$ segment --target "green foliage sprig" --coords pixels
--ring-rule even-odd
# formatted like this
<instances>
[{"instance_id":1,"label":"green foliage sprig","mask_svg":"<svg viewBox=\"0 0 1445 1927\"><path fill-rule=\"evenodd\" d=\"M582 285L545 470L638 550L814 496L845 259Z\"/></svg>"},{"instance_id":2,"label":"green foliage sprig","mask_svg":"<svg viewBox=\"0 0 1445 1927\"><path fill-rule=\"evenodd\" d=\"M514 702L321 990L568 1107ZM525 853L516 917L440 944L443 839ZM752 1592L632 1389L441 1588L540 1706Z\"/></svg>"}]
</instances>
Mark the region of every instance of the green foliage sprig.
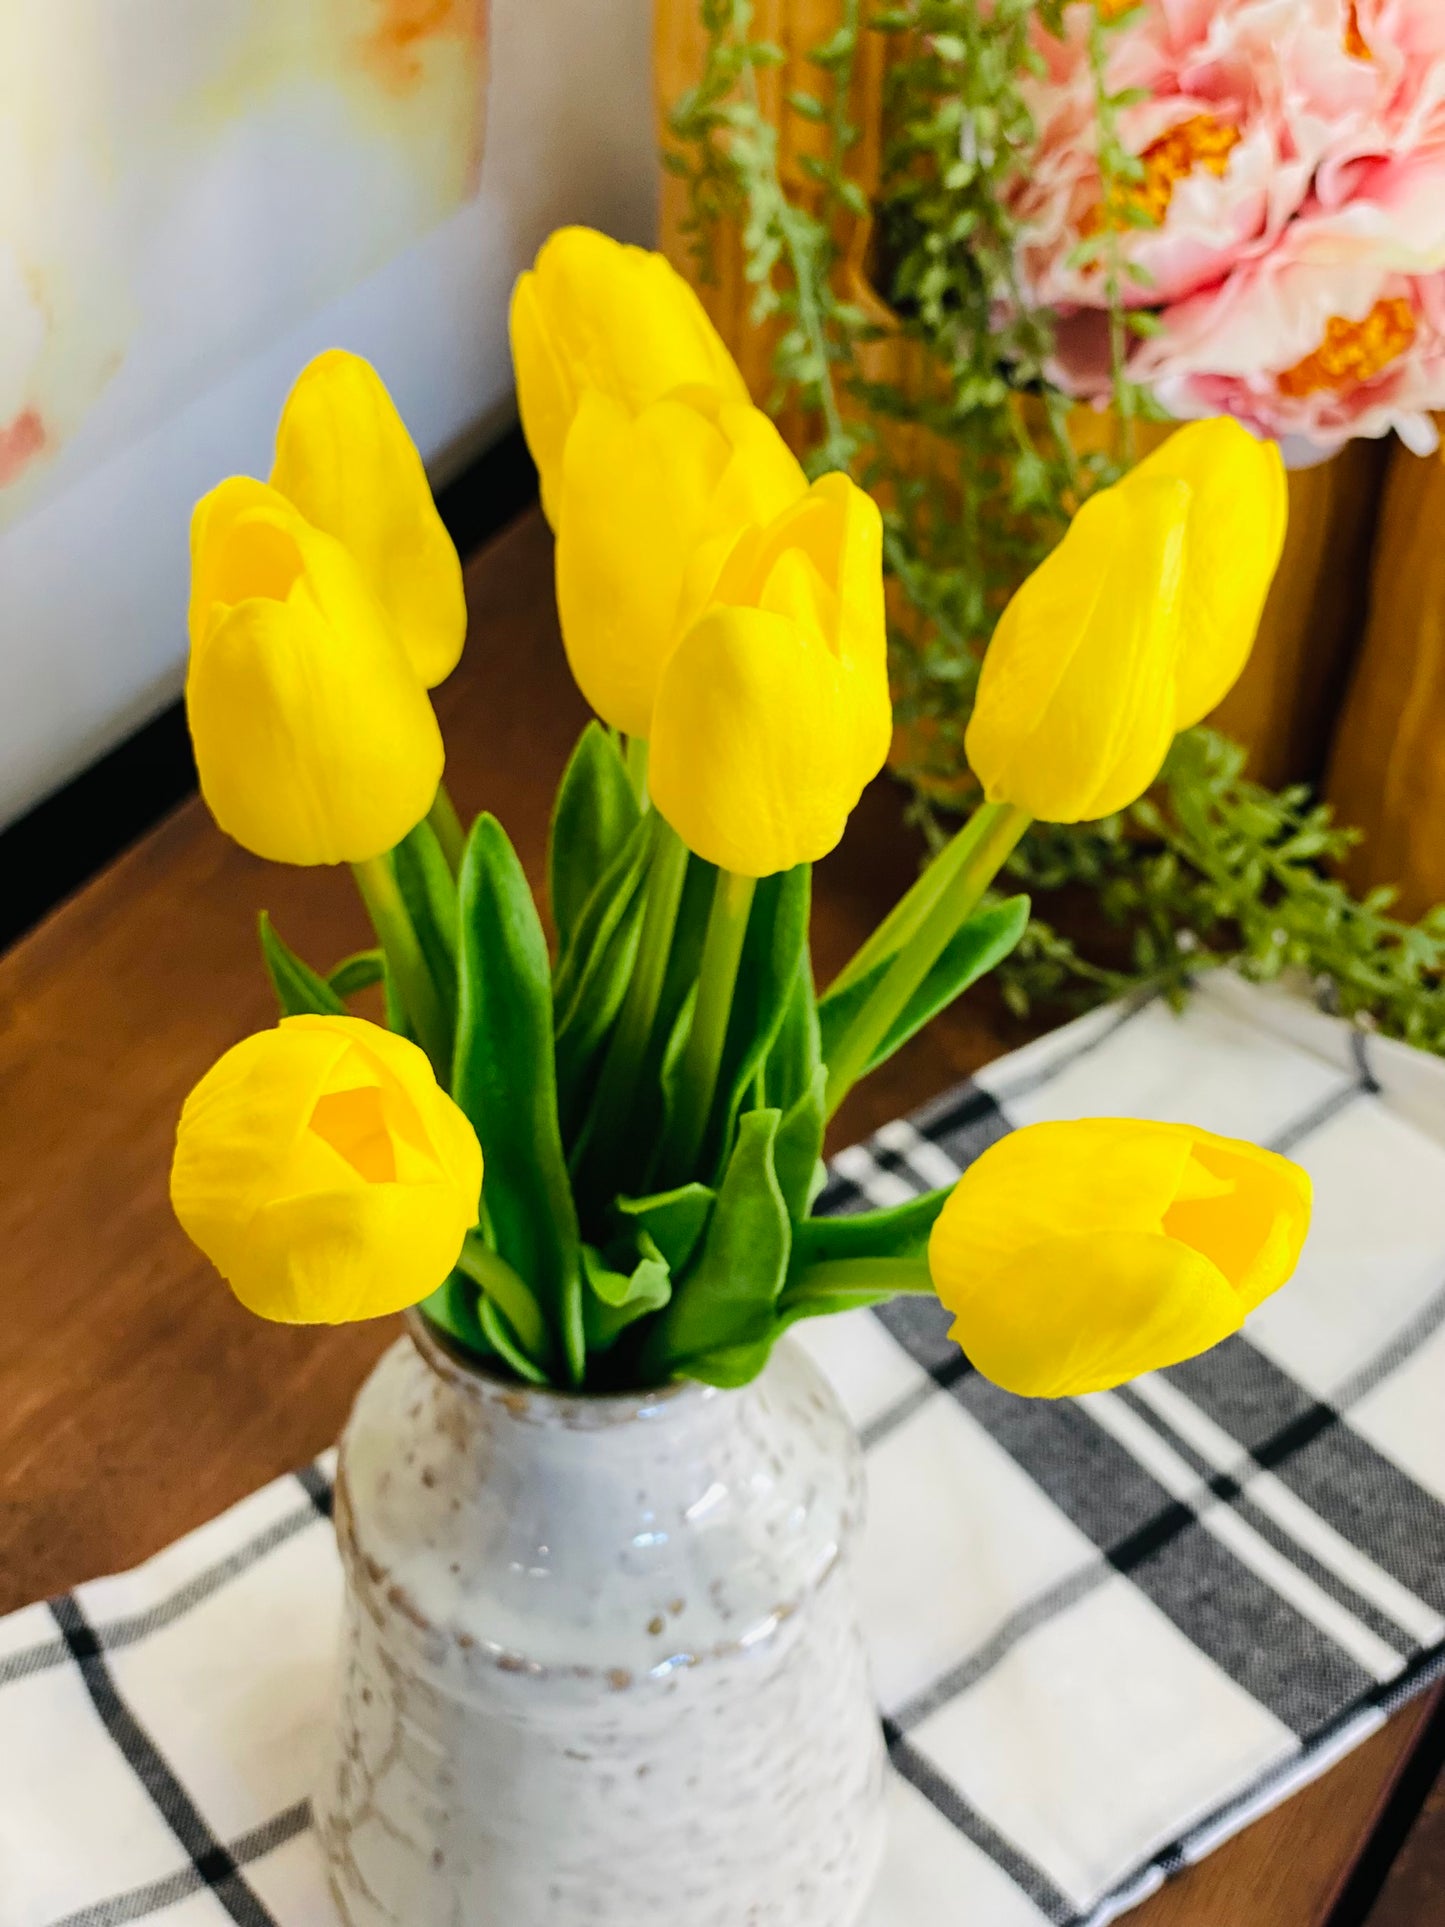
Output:
<instances>
[{"instance_id":1,"label":"green foliage sprig","mask_svg":"<svg viewBox=\"0 0 1445 1927\"><path fill-rule=\"evenodd\" d=\"M940 785L968 793L963 741L981 657L1005 599L1058 538L1081 498L1130 465L1136 421L1160 412L1126 377L1128 332L1148 330L1149 317L1124 309L1122 230L1147 219L1128 192L1142 170L1118 138L1117 116L1130 99L1107 86L1107 36L1128 16L1090 17L1104 222L1079 252L1098 258L1108 305L1117 436L1110 450L1076 450L1067 427L1071 400L1049 380L1052 320L1024 300L1017 277L1020 231L1010 194L1037 140L1022 81L1038 67L1036 28L1062 34L1067 0L844 0L838 31L808 56L819 82L789 104L821 130L820 151L801 158L797 179L782 174L777 130L759 103L758 73L784 63L783 49L755 36L752 0L698 0L709 46L700 80L673 108L667 166L688 184L688 237L707 278L721 221L738 222L758 322L778 325L773 403L807 419L811 471L846 466L884 502L886 560L914 616L891 637L896 717L914 752L915 813L937 843ZM1328 873L1357 838L1298 787L1274 793L1244 779L1242 751L1205 729L1179 739L1158 791L1123 818L1075 828L1035 826L1013 858L1011 872L1038 891L1086 886L1124 937L1122 960L1091 954L1038 918L1000 974L1011 1002L1090 999L1147 984L1176 993L1199 968L1230 962L1258 980L1301 970L1340 1008L1425 1048L1445 1052L1445 910L1411 926L1389 917L1390 891L1356 899ZM877 329L840 290L838 268L857 221L871 220L874 275L908 335L926 344L936 379L925 396L866 378L860 353ZM862 34L890 36L884 184L872 205L848 168L858 137L849 102ZM893 455L891 431L901 424L927 429L939 454L925 472Z\"/></svg>"}]
</instances>

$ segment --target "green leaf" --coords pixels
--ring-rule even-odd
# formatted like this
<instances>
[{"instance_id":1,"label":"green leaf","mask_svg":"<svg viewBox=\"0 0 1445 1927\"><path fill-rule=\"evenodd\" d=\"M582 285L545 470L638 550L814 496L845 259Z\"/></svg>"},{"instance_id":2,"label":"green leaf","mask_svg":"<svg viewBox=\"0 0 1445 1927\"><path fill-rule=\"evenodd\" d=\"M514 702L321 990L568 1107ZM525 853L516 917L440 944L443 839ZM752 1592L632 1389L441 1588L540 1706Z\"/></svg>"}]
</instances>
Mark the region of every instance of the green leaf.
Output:
<instances>
[{"instance_id":1,"label":"green leaf","mask_svg":"<svg viewBox=\"0 0 1445 1927\"><path fill-rule=\"evenodd\" d=\"M369 988L383 980L385 973L384 953L378 948L356 953L344 959L333 968L327 980L331 989L340 999Z\"/></svg>"},{"instance_id":2,"label":"green leaf","mask_svg":"<svg viewBox=\"0 0 1445 1927\"><path fill-rule=\"evenodd\" d=\"M608 943L632 893L640 889L647 873L657 819L650 816L639 821L620 846L588 898L565 955L560 957L554 972L554 1002L559 1030L576 1019L577 1006L585 999L582 984L594 953Z\"/></svg>"},{"instance_id":3,"label":"green leaf","mask_svg":"<svg viewBox=\"0 0 1445 1927\"><path fill-rule=\"evenodd\" d=\"M267 912L262 911L258 920L262 955L283 1017L308 1014L346 1015L346 1006L331 985L292 951L277 934Z\"/></svg>"},{"instance_id":4,"label":"green leaf","mask_svg":"<svg viewBox=\"0 0 1445 1927\"><path fill-rule=\"evenodd\" d=\"M786 1112L808 1092L823 1061L821 1030L810 958L805 945L777 1036L763 1066L767 1102Z\"/></svg>"},{"instance_id":5,"label":"green leaf","mask_svg":"<svg viewBox=\"0 0 1445 1927\"><path fill-rule=\"evenodd\" d=\"M585 1371L579 1231L557 1116L550 968L545 937L519 859L496 818L483 814L472 829L460 877L462 930L458 1033L452 1093L476 1130L485 1157L484 1196L498 1253L534 1292L558 1341L572 1382L580 1384Z\"/></svg>"},{"instance_id":6,"label":"green leaf","mask_svg":"<svg viewBox=\"0 0 1445 1927\"><path fill-rule=\"evenodd\" d=\"M570 759L557 793L549 832L548 871L551 908L558 935L559 955L565 955L576 933L590 896L639 822L641 813L622 757L610 733L594 719L585 728Z\"/></svg>"},{"instance_id":7,"label":"green leaf","mask_svg":"<svg viewBox=\"0 0 1445 1927\"><path fill-rule=\"evenodd\" d=\"M664 1378L675 1374L692 1358L762 1339L772 1326L777 1299L786 1276L791 1245L791 1227L774 1168L773 1152L781 1116L772 1109L750 1112L740 1120L736 1142L694 1266L682 1281L675 1280L672 1300L651 1328L640 1360L645 1378Z\"/></svg>"},{"instance_id":8,"label":"green leaf","mask_svg":"<svg viewBox=\"0 0 1445 1927\"><path fill-rule=\"evenodd\" d=\"M480 1328L488 1344L523 1381L536 1385L544 1385L548 1382L545 1374L522 1348L510 1323L494 1299L484 1294L479 1298L478 1317Z\"/></svg>"},{"instance_id":9,"label":"green leaf","mask_svg":"<svg viewBox=\"0 0 1445 1927\"><path fill-rule=\"evenodd\" d=\"M408 1017L392 970L388 964L384 966L383 985L386 1027L395 1034L416 1042L415 1034Z\"/></svg>"},{"instance_id":10,"label":"green leaf","mask_svg":"<svg viewBox=\"0 0 1445 1927\"><path fill-rule=\"evenodd\" d=\"M489 1245L480 1231L470 1231L466 1235L456 1269L496 1303L505 1314L518 1342L538 1366L545 1371L554 1363L551 1335L535 1295L523 1280Z\"/></svg>"},{"instance_id":11,"label":"green leaf","mask_svg":"<svg viewBox=\"0 0 1445 1927\"><path fill-rule=\"evenodd\" d=\"M739 966L733 1003L701 1169L716 1170L728 1156L737 1120L754 1078L765 1063L779 1034L807 954L811 866L804 864L761 881L757 887Z\"/></svg>"},{"instance_id":12,"label":"green leaf","mask_svg":"<svg viewBox=\"0 0 1445 1927\"><path fill-rule=\"evenodd\" d=\"M962 925L866 1065L863 1075L877 1067L967 988L1003 960L1019 942L1029 922L1030 899L1021 894L1000 902L983 905ZM819 1005L823 1059L832 1062L847 1030L893 962L892 954L878 961L868 972L838 990L825 995Z\"/></svg>"},{"instance_id":13,"label":"green leaf","mask_svg":"<svg viewBox=\"0 0 1445 1927\"><path fill-rule=\"evenodd\" d=\"M811 1087L803 1091L783 1117L775 1148L775 1164L779 1185L790 1216L795 1222L805 1219L818 1183L823 1142L827 1122L825 1069L821 1063L815 1065Z\"/></svg>"},{"instance_id":14,"label":"green leaf","mask_svg":"<svg viewBox=\"0 0 1445 1927\"><path fill-rule=\"evenodd\" d=\"M617 1209L638 1224L655 1243L674 1274L683 1272L690 1261L704 1232L717 1195L712 1189L694 1182L670 1191L639 1198L616 1198Z\"/></svg>"},{"instance_id":15,"label":"green leaf","mask_svg":"<svg viewBox=\"0 0 1445 1927\"><path fill-rule=\"evenodd\" d=\"M636 963L645 905L645 882L650 838L644 826L626 844L625 859L609 873L610 895L597 897L589 909L560 978L555 1008L558 1100L564 1138L570 1140L578 1126L598 1063L624 1000Z\"/></svg>"},{"instance_id":16,"label":"green leaf","mask_svg":"<svg viewBox=\"0 0 1445 1927\"><path fill-rule=\"evenodd\" d=\"M639 1241L642 1255L631 1271L625 1273L610 1267L602 1254L589 1245L583 1245L584 1278L588 1289L584 1297L584 1320L589 1354L608 1350L626 1328L641 1318L661 1309L671 1299L671 1272L664 1257L644 1232Z\"/></svg>"},{"instance_id":17,"label":"green leaf","mask_svg":"<svg viewBox=\"0 0 1445 1927\"><path fill-rule=\"evenodd\" d=\"M844 1260L883 1259L911 1259L925 1255L932 1226L955 1187L945 1186L888 1209L846 1215L810 1218L794 1227L792 1271L796 1275L811 1265Z\"/></svg>"},{"instance_id":18,"label":"green leaf","mask_svg":"<svg viewBox=\"0 0 1445 1927\"><path fill-rule=\"evenodd\" d=\"M717 1348L691 1357L677 1368L677 1375L725 1389L736 1389L756 1379L768 1363L773 1347L786 1328L780 1323L769 1327L760 1337L736 1345Z\"/></svg>"},{"instance_id":19,"label":"green leaf","mask_svg":"<svg viewBox=\"0 0 1445 1927\"><path fill-rule=\"evenodd\" d=\"M689 860L658 1006L657 1020L640 1079L634 1124L640 1138L650 1140L651 1150L638 1183L658 1183L679 1098L678 1079L691 1024L707 926L718 874L714 866L692 855Z\"/></svg>"},{"instance_id":20,"label":"green leaf","mask_svg":"<svg viewBox=\"0 0 1445 1927\"><path fill-rule=\"evenodd\" d=\"M442 1041L443 1052L451 1052L456 1011L459 932L459 907L456 881L434 828L423 819L391 853L398 886L449 1029Z\"/></svg>"},{"instance_id":21,"label":"green leaf","mask_svg":"<svg viewBox=\"0 0 1445 1927\"><path fill-rule=\"evenodd\" d=\"M485 1358L496 1356L495 1351L483 1332L478 1316L479 1294L476 1286L459 1271L454 1271L443 1284L416 1308L463 1351Z\"/></svg>"}]
</instances>

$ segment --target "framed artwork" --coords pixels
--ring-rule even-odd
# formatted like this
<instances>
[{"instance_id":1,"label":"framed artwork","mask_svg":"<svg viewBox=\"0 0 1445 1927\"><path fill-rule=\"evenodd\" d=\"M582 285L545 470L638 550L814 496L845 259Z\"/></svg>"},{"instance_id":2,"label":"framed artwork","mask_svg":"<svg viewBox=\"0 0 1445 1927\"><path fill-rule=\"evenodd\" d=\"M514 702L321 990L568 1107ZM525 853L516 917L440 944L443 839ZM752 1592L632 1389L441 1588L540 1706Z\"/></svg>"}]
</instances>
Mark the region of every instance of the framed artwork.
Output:
<instances>
[{"instance_id":1,"label":"framed artwork","mask_svg":"<svg viewBox=\"0 0 1445 1927\"><path fill-rule=\"evenodd\" d=\"M0 12L0 528L158 423L306 315L353 286L475 195L481 177L489 0L6 0Z\"/></svg>"}]
</instances>

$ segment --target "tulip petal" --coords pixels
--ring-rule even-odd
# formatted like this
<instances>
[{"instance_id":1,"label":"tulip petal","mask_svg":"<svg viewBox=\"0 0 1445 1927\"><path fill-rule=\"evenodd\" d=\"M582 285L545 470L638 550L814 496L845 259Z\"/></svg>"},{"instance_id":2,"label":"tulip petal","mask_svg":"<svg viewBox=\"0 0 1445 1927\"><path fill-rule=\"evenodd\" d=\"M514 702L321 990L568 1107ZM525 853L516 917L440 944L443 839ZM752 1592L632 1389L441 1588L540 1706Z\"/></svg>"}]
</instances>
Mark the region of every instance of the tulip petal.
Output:
<instances>
[{"instance_id":1,"label":"tulip petal","mask_svg":"<svg viewBox=\"0 0 1445 1927\"><path fill-rule=\"evenodd\" d=\"M1104 817L1134 801L1157 775L1176 731L1181 605L1190 492L1180 481L1162 477L1099 491L1081 507L1063 540L1015 593L999 622L986 655L965 749L990 801L1010 803L1045 821L1070 822Z\"/></svg>"},{"instance_id":2,"label":"tulip petal","mask_svg":"<svg viewBox=\"0 0 1445 1927\"><path fill-rule=\"evenodd\" d=\"M675 639L686 561L706 530L709 505L732 452L714 420L682 403L664 399L635 417L622 401L588 390L580 398L563 462L556 574L559 617L570 666L584 696L605 722L632 735L649 736L658 678Z\"/></svg>"},{"instance_id":3,"label":"tulip petal","mask_svg":"<svg viewBox=\"0 0 1445 1927\"><path fill-rule=\"evenodd\" d=\"M334 349L313 359L292 389L279 423L271 482L311 524L338 540L347 550L390 620L425 686L435 686L454 670L464 643L467 618L460 560L437 511L419 454L378 374L365 359Z\"/></svg>"},{"instance_id":4,"label":"tulip petal","mask_svg":"<svg viewBox=\"0 0 1445 1927\"><path fill-rule=\"evenodd\" d=\"M929 1267L941 1301L957 1315L954 1334L983 1373L1014 1392L1055 1397L1098 1389L1194 1355L1237 1328L1248 1312L1292 1275L1309 1224L1310 1186L1307 1175L1277 1154L1180 1124L1107 1118L1045 1122L1020 1129L989 1148L965 1173L935 1221L929 1244Z\"/></svg>"},{"instance_id":5,"label":"tulip petal","mask_svg":"<svg viewBox=\"0 0 1445 1927\"><path fill-rule=\"evenodd\" d=\"M1161 1235L1122 1229L1105 1238L1081 1235L1046 1240L1017 1252L983 1290L971 1293L958 1308L952 1334L978 1370L1006 1390L1025 1396L1057 1398L1105 1389L1200 1353L1239 1329L1246 1309L1220 1272L1200 1253Z\"/></svg>"},{"instance_id":6,"label":"tulip petal","mask_svg":"<svg viewBox=\"0 0 1445 1927\"><path fill-rule=\"evenodd\" d=\"M660 254L620 244L586 227L569 227L556 231L541 248L533 269L519 278L511 309L511 340L523 428L541 478L543 507L555 528L559 517L563 449L582 391L591 388L622 402L634 413L673 390L693 384L713 391L723 400L745 403L750 399L740 373L694 291Z\"/></svg>"},{"instance_id":7,"label":"tulip petal","mask_svg":"<svg viewBox=\"0 0 1445 1927\"><path fill-rule=\"evenodd\" d=\"M968 1279L981 1277L1043 1239L1107 1233L1118 1228L1155 1233L1178 1195L1197 1134L1184 1126L1162 1126L1146 1120L1103 1118L1043 1122L1009 1133L964 1172L934 1230L930 1251L935 1278L950 1304L953 1293L966 1291Z\"/></svg>"},{"instance_id":8,"label":"tulip petal","mask_svg":"<svg viewBox=\"0 0 1445 1927\"><path fill-rule=\"evenodd\" d=\"M226 484L197 510L196 580L209 601L204 628L193 644L185 693L202 795L221 828L258 856L299 864L360 861L394 847L429 810L441 777L445 752L427 693L342 545L315 530L275 491Z\"/></svg>"},{"instance_id":9,"label":"tulip petal","mask_svg":"<svg viewBox=\"0 0 1445 1927\"><path fill-rule=\"evenodd\" d=\"M414 1045L355 1018L326 1016L291 1019L228 1050L190 1094L181 1116L171 1180L172 1203L183 1227L249 1308L270 1319L312 1323L374 1317L421 1300L445 1280L477 1215L482 1176L481 1149L464 1116L436 1082L425 1056Z\"/></svg>"},{"instance_id":10,"label":"tulip petal","mask_svg":"<svg viewBox=\"0 0 1445 1927\"><path fill-rule=\"evenodd\" d=\"M851 755L851 715L859 698L850 677L821 636L785 616L755 608L716 607L703 616L682 640L663 673L654 715L650 781L656 807L694 853L737 874L760 877L817 859L835 847L863 788L881 765L861 766Z\"/></svg>"},{"instance_id":11,"label":"tulip petal","mask_svg":"<svg viewBox=\"0 0 1445 1927\"><path fill-rule=\"evenodd\" d=\"M1258 440L1230 416L1222 416L1178 429L1125 479L1124 488L1163 477L1184 481L1192 491L1187 538L1187 583L1182 603L1176 729L1192 726L1213 710L1233 686L1250 655L1265 602L1282 551L1288 514L1287 478L1277 443Z\"/></svg>"}]
</instances>

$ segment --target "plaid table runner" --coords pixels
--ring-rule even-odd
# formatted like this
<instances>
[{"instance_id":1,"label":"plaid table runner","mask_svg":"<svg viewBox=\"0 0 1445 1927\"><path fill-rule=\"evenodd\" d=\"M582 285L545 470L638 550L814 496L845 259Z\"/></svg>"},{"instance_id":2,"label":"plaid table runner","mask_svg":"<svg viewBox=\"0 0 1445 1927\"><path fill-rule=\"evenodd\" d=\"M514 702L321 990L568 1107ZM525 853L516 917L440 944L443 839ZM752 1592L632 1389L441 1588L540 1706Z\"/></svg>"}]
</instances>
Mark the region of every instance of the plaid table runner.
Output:
<instances>
[{"instance_id":1,"label":"plaid table runner","mask_svg":"<svg viewBox=\"0 0 1445 1927\"><path fill-rule=\"evenodd\" d=\"M1099 1011L1047 1037L837 1159L826 1202L837 1211L891 1203L946 1180L1009 1127L1045 1117L1131 1112L1191 1122L1286 1149L1310 1168L1318 1190L1315 1227L1298 1278L1210 1356L1108 1393L1055 1405L1016 1400L977 1377L946 1339L947 1317L919 1300L802 1328L861 1427L868 1451L872 1509L859 1577L894 1774L890 1858L865 1926L1099 1927L1341 1756L1445 1665L1445 1064L1355 1032L1289 999L1220 976L1199 992L1182 1020L1157 1003ZM138 1569L0 1620L0 1927L100 1927L159 1918L168 1927L335 1927L305 1804L326 1703L341 1581L328 1522L330 1464L325 1461L267 1488Z\"/></svg>"}]
</instances>

